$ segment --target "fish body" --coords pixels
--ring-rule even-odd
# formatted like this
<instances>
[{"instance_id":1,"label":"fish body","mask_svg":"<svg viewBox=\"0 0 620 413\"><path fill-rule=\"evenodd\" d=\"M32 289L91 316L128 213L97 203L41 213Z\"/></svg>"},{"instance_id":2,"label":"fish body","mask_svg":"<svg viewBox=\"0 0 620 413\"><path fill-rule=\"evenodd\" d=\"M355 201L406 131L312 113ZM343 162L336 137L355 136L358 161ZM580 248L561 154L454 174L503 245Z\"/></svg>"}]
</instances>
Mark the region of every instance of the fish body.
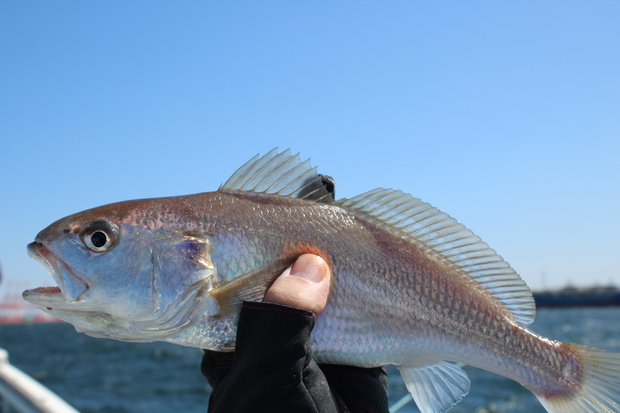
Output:
<instances>
[{"instance_id":1,"label":"fish body","mask_svg":"<svg viewBox=\"0 0 620 413\"><path fill-rule=\"evenodd\" d=\"M47 287L24 292L25 299L92 336L131 341L167 341L183 345L222 351L234 350L237 320L242 300L261 300L273 280L299 256L308 252L322 256L332 268L333 280L327 307L317 318L311 344L317 361L366 367L396 365L422 412L444 412L468 394L469 381L465 372L450 362L462 362L509 377L529 388L550 412L620 412L620 356L616 353L545 339L525 327L534 320L535 310L530 290L506 262L470 231L441 211L400 191L378 189L351 199L335 201L322 184L314 168L287 153L274 150L245 164L217 191L185 196L121 202L85 211L57 221L41 232L29 247L30 253L50 269L60 288Z\"/></svg>"}]
</instances>

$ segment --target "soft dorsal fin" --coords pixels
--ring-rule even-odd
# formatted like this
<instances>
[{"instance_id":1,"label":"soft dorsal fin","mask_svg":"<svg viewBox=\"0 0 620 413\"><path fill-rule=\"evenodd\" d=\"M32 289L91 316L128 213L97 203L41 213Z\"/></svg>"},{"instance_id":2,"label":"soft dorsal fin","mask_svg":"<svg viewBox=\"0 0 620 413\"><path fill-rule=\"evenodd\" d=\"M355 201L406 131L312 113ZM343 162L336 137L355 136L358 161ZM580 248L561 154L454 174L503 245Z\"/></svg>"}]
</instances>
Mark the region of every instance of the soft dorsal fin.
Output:
<instances>
[{"instance_id":1,"label":"soft dorsal fin","mask_svg":"<svg viewBox=\"0 0 620 413\"><path fill-rule=\"evenodd\" d=\"M219 190L225 192L250 192L254 193L284 196L326 203L332 203L334 199L333 195L334 184L332 178L317 174L316 167L310 167L310 160L301 161L298 154L292 156L289 149L279 153L276 148L262 156L257 155L237 170Z\"/></svg>"},{"instance_id":2,"label":"soft dorsal fin","mask_svg":"<svg viewBox=\"0 0 620 413\"><path fill-rule=\"evenodd\" d=\"M526 325L535 320L535 306L532 294L528 287L515 271L493 250L476 235L451 217L432 206L412 196L396 190L379 188L349 199L339 200L337 204L372 222L381 228L403 238L436 257L456 267L475 280L510 310L517 322Z\"/></svg>"}]
</instances>

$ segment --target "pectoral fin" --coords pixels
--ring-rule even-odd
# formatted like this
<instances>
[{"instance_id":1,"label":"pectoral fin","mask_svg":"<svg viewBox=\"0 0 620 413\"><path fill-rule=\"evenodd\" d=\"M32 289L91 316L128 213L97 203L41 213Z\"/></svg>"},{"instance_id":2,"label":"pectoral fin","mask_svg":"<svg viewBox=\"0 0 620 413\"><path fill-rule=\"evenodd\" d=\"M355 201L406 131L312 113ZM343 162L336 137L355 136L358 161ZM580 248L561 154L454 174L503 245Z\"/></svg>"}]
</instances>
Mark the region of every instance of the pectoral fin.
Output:
<instances>
[{"instance_id":1,"label":"pectoral fin","mask_svg":"<svg viewBox=\"0 0 620 413\"><path fill-rule=\"evenodd\" d=\"M470 382L466 373L460 368L453 364L445 362L440 362L436 364L418 367L404 366L399 366L399 369L408 389L412 395L418 407L422 413L434 413L445 412L463 399L468 394L470 386Z\"/></svg>"},{"instance_id":2,"label":"pectoral fin","mask_svg":"<svg viewBox=\"0 0 620 413\"><path fill-rule=\"evenodd\" d=\"M216 299L220 307L220 312L217 317L225 317L239 311L243 301L262 301L267 290L281 273L293 263L296 257L279 260L274 263L236 277L215 287L210 293L213 298Z\"/></svg>"}]
</instances>

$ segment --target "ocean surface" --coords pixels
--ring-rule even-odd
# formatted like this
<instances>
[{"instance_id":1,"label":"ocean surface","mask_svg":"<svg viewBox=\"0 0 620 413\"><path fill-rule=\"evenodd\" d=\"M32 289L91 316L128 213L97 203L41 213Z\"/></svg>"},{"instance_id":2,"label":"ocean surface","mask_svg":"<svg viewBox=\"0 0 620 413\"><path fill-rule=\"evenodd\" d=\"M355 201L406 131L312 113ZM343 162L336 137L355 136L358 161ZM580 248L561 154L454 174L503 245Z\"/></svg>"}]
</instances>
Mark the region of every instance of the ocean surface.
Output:
<instances>
[{"instance_id":1,"label":"ocean surface","mask_svg":"<svg viewBox=\"0 0 620 413\"><path fill-rule=\"evenodd\" d=\"M11 363L29 374L51 389L83 413L126 412L144 413L185 412L206 412L210 387L200 372L201 351L165 343L134 344L93 338L77 333L68 323L32 325L0 325L0 347L8 350ZM532 326L533 330L549 338L620 351L620 307L601 308L539 309L537 320ZM511 380L467 366L466 370L472 382L469 396L449 412L456 413L518 413L541 413L545 411L531 393ZM408 393L396 369L389 367L389 394L392 405ZM410 403L398 411L403 413L419 411Z\"/></svg>"}]
</instances>

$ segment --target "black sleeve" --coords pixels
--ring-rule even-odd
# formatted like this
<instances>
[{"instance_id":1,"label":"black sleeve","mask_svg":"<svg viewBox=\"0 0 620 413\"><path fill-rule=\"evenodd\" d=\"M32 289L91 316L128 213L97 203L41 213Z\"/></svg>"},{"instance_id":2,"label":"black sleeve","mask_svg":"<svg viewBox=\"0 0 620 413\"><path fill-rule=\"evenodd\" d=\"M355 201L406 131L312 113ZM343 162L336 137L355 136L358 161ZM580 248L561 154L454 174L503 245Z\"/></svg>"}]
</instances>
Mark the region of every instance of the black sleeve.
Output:
<instances>
[{"instance_id":1,"label":"black sleeve","mask_svg":"<svg viewBox=\"0 0 620 413\"><path fill-rule=\"evenodd\" d=\"M245 302L240 315L235 353L225 353L206 351L202 363L202 371L213 388L209 404L209 413L234 412L296 412L300 413L387 412L386 376L384 369L362 369L357 367L324 365L320 368L313 359L309 338L316 318L313 313L277 304Z\"/></svg>"}]
</instances>

